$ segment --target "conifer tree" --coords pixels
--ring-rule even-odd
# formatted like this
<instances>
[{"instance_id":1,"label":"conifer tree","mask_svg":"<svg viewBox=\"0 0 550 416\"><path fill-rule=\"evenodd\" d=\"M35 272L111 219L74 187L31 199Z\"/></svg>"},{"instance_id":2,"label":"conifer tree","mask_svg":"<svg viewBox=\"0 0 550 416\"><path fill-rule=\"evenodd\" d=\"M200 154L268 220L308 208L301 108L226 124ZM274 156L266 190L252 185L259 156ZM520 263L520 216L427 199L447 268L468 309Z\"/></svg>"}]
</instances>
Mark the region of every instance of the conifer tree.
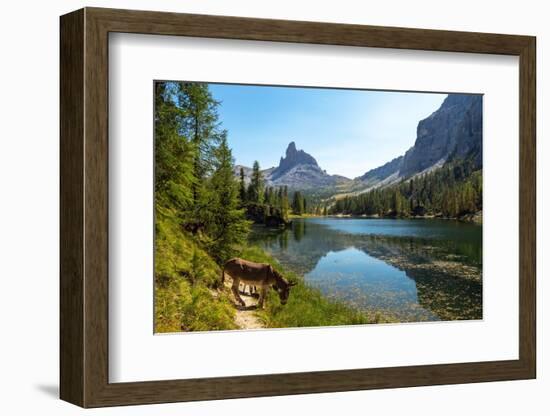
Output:
<instances>
[{"instance_id":1,"label":"conifer tree","mask_svg":"<svg viewBox=\"0 0 550 416\"><path fill-rule=\"evenodd\" d=\"M263 176L261 172L259 162L255 161L253 165L253 169L251 181L248 191L249 197L251 202L257 203L259 204L263 203L264 195L264 183Z\"/></svg>"},{"instance_id":2,"label":"conifer tree","mask_svg":"<svg viewBox=\"0 0 550 416\"><path fill-rule=\"evenodd\" d=\"M180 126L178 120L186 116L185 111L179 108L170 98L175 87L173 83L157 82L155 86L155 195L156 207L174 207L181 211L187 211L192 206L192 185L195 179L192 172L193 160L193 146L185 136L180 135Z\"/></svg>"},{"instance_id":3,"label":"conifer tree","mask_svg":"<svg viewBox=\"0 0 550 416\"><path fill-rule=\"evenodd\" d=\"M208 207L212 196L208 194L207 179L212 173L214 162L214 152L220 141L227 133L220 128L218 112L219 102L214 99L206 83L180 82L170 82L172 88L169 95L171 100L181 112L180 116L176 120L179 135L186 138L190 146L189 156L192 160L192 167L188 173L191 177L191 190L192 206L190 211L182 219L195 234L207 226L209 212Z\"/></svg>"},{"instance_id":4,"label":"conifer tree","mask_svg":"<svg viewBox=\"0 0 550 416\"><path fill-rule=\"evenodd\" d=\"M300 192L296 191L294 193L292 205L292 210L295 215L300 215L304 213L304 200Z\"/></svg>"},{"instance_id":5,"label":"conifer tree","mask_svg":"<svg viewBox=\"0 0 550 416\"><path fill-rule=\"evenodd\" d=\"M249 230L249 223L245 220L244 211L239 208L238 188L233 173L233 161L231 151L228 146L226 137L222 137L220 146L215 151L215 169L210 180L211 194L213 198L210 205L211 217L209 223L209 233L212 239L212 254L220 263L225 261L235 254L236 250L236 246L243 243Z\"/></svg>"},{"instance_id":6,"label":"conifer tree","mask_svg":"<svg viewBox=\"0 0 550 416\"><path fill-rule=\"evenodd\" d=\"M288 195L288 188L286 185L282 188L281 209L283 218L286 220L288 219L289 204Z\"/></svg>"},{"instance_id":7,"label":"conifer tree","mask_svg":"<svg viewBox=\"0 0 550 416\"><path fill-rule=\"evenodd\" d=\"M243 205L246 201L246 191L245 176L243 167L241 167L240 170L239 190L239 195L241 203Z\"/></svg>"}]
</instances>

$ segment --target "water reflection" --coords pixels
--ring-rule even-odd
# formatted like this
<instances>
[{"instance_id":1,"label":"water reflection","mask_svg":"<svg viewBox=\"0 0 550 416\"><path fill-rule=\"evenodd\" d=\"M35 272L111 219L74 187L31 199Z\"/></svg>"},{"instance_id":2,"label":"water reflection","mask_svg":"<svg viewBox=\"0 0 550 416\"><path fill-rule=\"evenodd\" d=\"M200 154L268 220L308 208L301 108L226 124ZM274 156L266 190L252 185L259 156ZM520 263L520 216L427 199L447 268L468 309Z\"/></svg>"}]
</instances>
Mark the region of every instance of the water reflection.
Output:
<instances>
[{"instance_id":1,"label":"water reflection","mask_svg":"<svg viewBox=\"0 0 550 416\"><path fill-rule=\"evenodd\" d=\"M313 270L304 276L310 284L319 287L325 295L337 298L362 309L374 312L379 311L392 315L399 315L402 319L411 320L438 320L437 316L419 305L417 288L415 282L408 277L406 273L384 262L369 255L355 247L351 247L338 252L330 252L321 258Z\"/></svg>"},{"instance_id":2,"label":"water reflection","mask_svg":"<svg viewBox=\"0 0 550 416\"><path fill-rule=\"evenodd\" d=\"M293 224L292 228L294 239L295 241L300 242L306 233L306 226L307 222L305 221L301 221L301 220L294 223Z\"/></svg>"},{"instance_id":3,"label":"water reflection","mask_svg":"<svg viewBox=\"0 0 550 416\"><path fill-rule=\"evenodd\" d=\"M288 268L303 276L309 283L318 287L328 296L335 297L365 310L381 310L401 321L480 319L482 315L481 226L446 221L414 220L315 219L294 220L292 229L283 231L255 228L251 238L253 243L259 244Z\"/></svg>"}]
</instances>

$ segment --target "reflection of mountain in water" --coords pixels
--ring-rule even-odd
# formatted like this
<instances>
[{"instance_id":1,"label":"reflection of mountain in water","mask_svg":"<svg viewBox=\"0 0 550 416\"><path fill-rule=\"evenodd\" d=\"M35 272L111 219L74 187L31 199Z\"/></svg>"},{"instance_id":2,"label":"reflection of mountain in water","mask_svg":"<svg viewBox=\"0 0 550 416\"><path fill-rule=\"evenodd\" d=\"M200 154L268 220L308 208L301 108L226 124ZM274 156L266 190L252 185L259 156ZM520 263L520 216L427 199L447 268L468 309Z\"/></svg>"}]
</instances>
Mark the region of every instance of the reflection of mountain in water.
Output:
<instances>
[{"instance_id":1,"label":"reflection of mountain in water","mask_svg":"<svg viewBox=\"0 0 550 416\"><path fill-rule=\"evenodd\" d=\"M329 253L346 253L345 250L353 248L382 261L400 271L415 282L418 307L431 312L443 320L482 319L481 246L464 241L367 234L354 234L329 228L319 221L295 220L292 229L283 231L260 228L256 229L251 238L253 242L260 244L285 266L301 275L305 275L314 271L316 276L327 271L314 269L320 268L319 263ZM349 291L344 294L338 286L343 283L320 279L321 289L326 293L341 293L344 300L357 305L357 299L351 299ZM404 321L434 319L416 314L408 317L405 311L393 310L399 319ZM364 265L364 275L355 279L368 279L368 273L382 273L368 265ZM367 296L356 287L354 291L356 297ZM376 290L376 288L365 286L364 290ZM393 296L388 292L385 296Z\"/></svg>"}]
</instances>

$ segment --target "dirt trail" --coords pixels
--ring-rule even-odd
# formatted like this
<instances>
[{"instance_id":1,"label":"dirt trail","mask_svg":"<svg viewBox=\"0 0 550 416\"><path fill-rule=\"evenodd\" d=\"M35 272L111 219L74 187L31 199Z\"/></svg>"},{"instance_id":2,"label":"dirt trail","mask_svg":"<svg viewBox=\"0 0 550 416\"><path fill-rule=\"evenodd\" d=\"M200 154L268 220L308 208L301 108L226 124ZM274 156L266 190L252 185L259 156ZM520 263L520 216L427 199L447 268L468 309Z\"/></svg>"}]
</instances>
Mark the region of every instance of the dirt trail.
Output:
<instances>
[{"instance_id":1,"label":"dirt trail","mask_svg":"<svg viewBox=\"0 0 550 416\"><path fill-rule=\"evenodd\" d=\"M246 305L245 307L238 305L236 300L234 301L236 310L235 322L240 329L255 329L264 328L264 326L257 316L256 313L256 306L259 298L244 294L241 292L240 294ZM226 276L225 285L228 290L231 291L231 278L227 279L227 274ZM233 295L230 296L233 298Z\"/></svg>"}]
</instances>

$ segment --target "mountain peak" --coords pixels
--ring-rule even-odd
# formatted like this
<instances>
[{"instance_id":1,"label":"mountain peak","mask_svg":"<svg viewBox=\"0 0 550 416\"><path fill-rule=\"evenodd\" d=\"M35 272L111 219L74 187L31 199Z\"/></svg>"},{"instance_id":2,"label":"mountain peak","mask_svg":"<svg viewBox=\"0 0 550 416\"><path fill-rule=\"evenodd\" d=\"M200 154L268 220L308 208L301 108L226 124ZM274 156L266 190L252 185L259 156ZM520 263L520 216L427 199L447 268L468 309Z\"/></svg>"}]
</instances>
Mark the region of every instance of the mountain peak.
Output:
<instances>
[{"instance_id":1,"label":"mountain peak","mask_svg":"<svg viewBox=\"0 0 550 416\"><path fill-rule=\"evenodd\" d=\"M291 141L287 147L285 154L285 158L281 157L279 165L273 172L273 178L276 178L282 175L291 169L299 165L310 165L318 167L317 162L314 157L302 150L298 150L294 141Z\"/></svg>"},{"instance_id":2,"label":"mountain peak","mask_svg":"<svg viewBox=\"0 0 550 416\"><path fill-rule=\"evenodd\" d=\"M288 157L290 155L297 153L297 149L294 141L293 141L291 142L290 142L286 150L286 156Z\"/></svg>"},{"instance_id":3,"label":"mountain peak","mask_svg":"<svg viewBox=\"0 0 550 416\"><path fill-rule=\"evenodd\" d=\"M298 149L294 141L291 141L287 146L284 157L281 157L279 165L262 171L267 186L286 186L290 189L306 191L314 189L318 190L331 188L343 184L351 182L351 180L342 176L328 174L318 166L317 162L314 157L302 150ZM252 172L252 168L244 168L245 180L249 183ZM235 177L240 178L240 166L236 166L234 171Z\"/></svg>"}]
</instances>

